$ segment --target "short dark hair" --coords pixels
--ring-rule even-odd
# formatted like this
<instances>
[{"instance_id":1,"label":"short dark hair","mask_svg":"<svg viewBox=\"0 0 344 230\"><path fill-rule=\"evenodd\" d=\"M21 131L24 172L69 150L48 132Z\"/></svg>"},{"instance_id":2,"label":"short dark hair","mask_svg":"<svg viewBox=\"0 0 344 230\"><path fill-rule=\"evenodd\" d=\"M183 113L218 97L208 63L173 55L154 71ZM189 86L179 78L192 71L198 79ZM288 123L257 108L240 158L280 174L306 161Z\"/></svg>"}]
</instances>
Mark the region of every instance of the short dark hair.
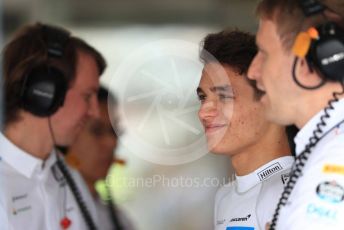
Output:
<instances>
[{"instance_id":1,"label":"short dark hair","mask_svg":"<svg viewBox=\"0 0 344 230\"><path fill-rule=\"evenodd\" d=\"M300 0L261 0L258 5L256 10L256 14L260 17L264 19L270 20L275 22L277 26L277 31L280 38L282 42L284 50L288 52L291 51L293 45L297 35L300 31L304 31L310 27L326 22L327 18L322 14L317 14L310 17L306 17L303 12L300 6ZM342 17L344 17L344 4L343 0L317 0L330 10L338 14Z\"/></svg>"},{"instance_id":2,"label":"short dark hair","mask_svg":"<svg viewBox=\"0 0 344 230\"><path fill-rule=\"evenodd\" d=\"M223 65L227 65L233 68L238 74L243 75L248 82L253 88L255 93L255 98L257 99L260 97L261 93L256 87L255 81L248 79L247 74L250 65L254 58L257 53L257 47L255 41L255 36L247 32L244 32L237 29L233 30L228 29L217 33L213 33L206 36L202 43L202 49L200 53L200 58L202 62L206 64L215 60L213 58ZM213 57L211 57L207 54L211 54Z\"/></svg>"},{"instance_id":3,"label":"short dark hair","mask_svg":"<svg viewBox=\"0 0 344 230\"><path fill-rule=\"evenodd\" d=\"M19 120L19 116L18 112L21 107L21 94L24 80L26 75L35 67L41 65L50 65L59 68L65 75L70 86L74 82L77 63L78 65L78 52L82 52L93 57L97 64L99 73L100 76L106 68L106 64L105 60L99 52L81 39L73 36L69 37L64 47L64 54L63 58L49 58L48 55L46 40L44 39L45 35L45 30L42 28L50 27L69 33L67 30L55 26L45 25L40 23L36 23L31 25L27 25L18 30L18 31L11 40L4 48L3 55L3 61L5 109L5 125Z\"/></svg>"}]
</instances>

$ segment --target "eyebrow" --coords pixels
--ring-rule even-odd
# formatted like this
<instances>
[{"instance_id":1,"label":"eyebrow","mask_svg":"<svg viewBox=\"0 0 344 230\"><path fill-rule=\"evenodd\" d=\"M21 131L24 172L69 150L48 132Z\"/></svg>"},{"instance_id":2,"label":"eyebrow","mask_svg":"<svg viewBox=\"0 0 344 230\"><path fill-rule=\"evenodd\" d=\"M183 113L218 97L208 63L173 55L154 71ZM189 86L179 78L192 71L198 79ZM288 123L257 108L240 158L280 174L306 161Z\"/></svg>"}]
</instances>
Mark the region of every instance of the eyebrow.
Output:
<instances>
[{"instance_id":1,"label":"eyebrow","mask_svg":"<svg viewBox=\"0 0 344 230\"><path fill-rule=\"evenodd\" d=\"M224 85L222 86L215 86L210 88L211 91L214 92L221 92L232 91L232 87L229 85Z\"/></svg>"},{"instance_id":2,"label":"eyebrow","mask_svg":"<svg viewBox=\"0 0 344 230\"><path fill-rule=\"evenodd\" d=\"M262 47L261 43L257 40L256 41L256 45L259 51L265 53L266 53L266 50Z\"/></svg>"},{"instance_id":3,"label":"eyebrow","mask_svg":"<svg viewBox=\"0 0 344 230\"><path fill-rule=\"evenodd\" d=\"M215 92L225 92L232 91L232 87L229 85L222 85L220 86L215 86L210 88L210 91ZM197 91L197 95L198 94L204 93L204 92L199 86L196 91Z\"/></svg>"}]
</instances>

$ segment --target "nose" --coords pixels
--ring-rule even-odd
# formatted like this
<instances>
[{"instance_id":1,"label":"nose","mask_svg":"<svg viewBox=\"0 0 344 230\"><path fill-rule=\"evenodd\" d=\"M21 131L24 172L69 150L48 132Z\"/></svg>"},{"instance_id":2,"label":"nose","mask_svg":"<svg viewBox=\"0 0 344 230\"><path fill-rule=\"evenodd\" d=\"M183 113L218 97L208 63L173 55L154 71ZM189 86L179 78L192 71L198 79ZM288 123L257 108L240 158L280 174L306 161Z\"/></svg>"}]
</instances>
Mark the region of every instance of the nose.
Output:
<instances>
[{"instance_id":1,"label":"nose","mask_svg":"<svg viewBox=\"0 0 344 230\"><path fill-rule=\"evenodd\" d=\"M260 78L261 74L261 63L260 59L259 54L257 54L252 61L249 67L248 74L248 78L252 80L258 80Z\"/></svg>"},{"instance_id":2,"label":"nose","mask_svg":"<svg viewBox=\"0 0 344 230\"><path fill-rule=\"evenodd\" d=\"M114 136L113 133L110 133L104 137L103 147L108 150L114 151L116 149L117 143L117 137Z\"/></svg>"},{"instance_id":3,"label":"nose","mask_svg":"<svg viewBox=\"0 0 344 230\"><path fill-rule=\"evenodd\" d=\"M89 106L88 113L89 117L94 118L100 118L100 113L99 104L98 100L96 96L94 96L91 100L91 102Z\"/></svg>"},{"instance_id":4,"label":"nose","mask_svg":"<svg viewBox=\"0 0 344 230\"><path fill-rule=\"evenodd\" d=\"M204 121L209 120L215 118L218 114L217 103L214 101L207 101L203 103L200 108L198 114L200 121Z\"/></svg>"}]
</instances>

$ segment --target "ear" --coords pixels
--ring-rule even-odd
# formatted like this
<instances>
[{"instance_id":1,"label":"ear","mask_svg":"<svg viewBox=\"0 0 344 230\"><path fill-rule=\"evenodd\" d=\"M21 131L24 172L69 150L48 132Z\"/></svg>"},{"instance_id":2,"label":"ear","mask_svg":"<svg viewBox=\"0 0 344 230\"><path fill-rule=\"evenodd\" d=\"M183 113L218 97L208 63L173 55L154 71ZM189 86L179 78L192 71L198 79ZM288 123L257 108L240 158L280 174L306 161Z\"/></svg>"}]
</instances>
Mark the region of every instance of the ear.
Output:
<instances>
[{"instance_id":1,"label":"ear","mask_svg":"<svg viewBox=\"0 0 344 230\"><path fill-rule=\"evenodd\" d=\"M313 86L319 85L322 81L322 79L319 75L315 68L312 65L312 64L307 61L306 58L299 59L299 60L297 68L297 75L298 79L303 85L312 87Z\"/></svg>"}]
</instances>

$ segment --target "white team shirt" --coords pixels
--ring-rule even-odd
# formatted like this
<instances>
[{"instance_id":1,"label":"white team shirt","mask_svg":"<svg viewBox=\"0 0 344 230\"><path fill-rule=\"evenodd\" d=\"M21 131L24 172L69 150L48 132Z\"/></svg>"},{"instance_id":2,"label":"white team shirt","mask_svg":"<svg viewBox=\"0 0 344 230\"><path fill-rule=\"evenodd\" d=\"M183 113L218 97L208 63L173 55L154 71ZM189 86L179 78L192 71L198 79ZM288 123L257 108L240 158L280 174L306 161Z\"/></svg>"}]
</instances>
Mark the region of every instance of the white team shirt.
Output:
<instances>
[{"instance_id":1,"label":"white team shirt","mask_svg":"<svg viewBox=\"0 0 344 230\"><path fill-rule=\"evenodd\" d=\"M289 198L287 205L282 208L276 229L281 230L289 229L302 230L306 229L319 230L329 229L333 230L344 229L344 133L344 124L338 125L344 118L344 99L334 104L335 110L329 110L330 118L325 120L327 125L322 129L324 133L331 130L316 146L313 150L303 170L303 175L298 180ZM296 154L300 154L304 149L316 126L319 121L323 111L321 111L310 120L299 132L295 138L296 148Z\"/></svg>"},{"instance_id":2,"label":"white team shirt","mask_svg":"<svg viewBox=\"0 0 344 230\"><path fill-rule=\"evenodd\" d=\"M28 154L9 141L3 134L0 134L0 230L61 230L60 222L66 212L67 217L71 220L71 224L68 230L86 230L87 226L85 223L74 197L56 165L56 154L52 152L47 160L43 161ZM70 170L75 181L83 197L94 220L97 224L97 216L94 204L86 186L79 175L74 170Z\"/></svg>"},{"instance_id":3,"label":"white team shirt","mask_svg":"<svg viewBox=\"0 0 344 230\"><path fill-rule=\"evenodd\" d=\"M294 160L292 156L287 156L278 158L262 166L250 174L243 176L236 176L236 180L220 188L216 194L215 203L215 230L264 230L267 222L271 221L274 212L284 186L289 177L289 173Z\"/></svg>"},{"instance_id":4,"label":"white team shirt","mask_svg":"<svg viewBox=\"0 0 344 230\"><path fill-rule=\"evenodd\" d=\"M98 215L99 223L101 223L100 227L99 225L99 230L114 230L114 225L111 219L108 205L105 203L98 197L97 199L96 197L95 203ZM133 230L135 229L133 225L129 219L125 214L124 211L123 211L116 206L115 208L116 210L116 214L123 229L124 230Z\"/></svg>"}]
</instances>

